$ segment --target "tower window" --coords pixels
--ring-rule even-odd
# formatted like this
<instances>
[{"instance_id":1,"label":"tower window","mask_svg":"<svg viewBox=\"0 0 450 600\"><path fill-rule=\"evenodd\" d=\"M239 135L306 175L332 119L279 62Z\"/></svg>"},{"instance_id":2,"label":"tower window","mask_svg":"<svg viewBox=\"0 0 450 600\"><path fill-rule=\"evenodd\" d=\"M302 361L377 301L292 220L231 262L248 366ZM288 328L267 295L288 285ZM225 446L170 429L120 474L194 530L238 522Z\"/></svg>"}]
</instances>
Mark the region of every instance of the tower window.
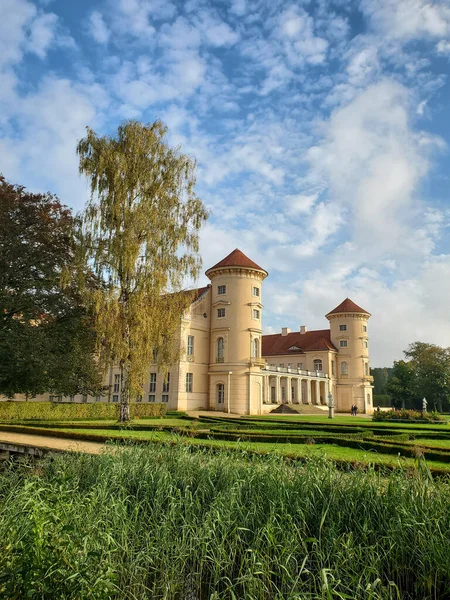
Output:
<instances>
[{"instance_id":1,"label":"tower window","mask_svg":"<svg viewBox=\"0 0 450 600\"><path fill-rule=\"evenodd\" d=\"M224 339L221 337L217 339L217 361L215 362L224 362Z\"/></svg>"},{"instance_id":2,"label":"tower window","mask_svg":"<svg viewBox=\"0 0 450 600\"><path fill-rule=\"evenodd\" d=\"M253 319L259 319L260 317L260 311L257 309L253 309Z\"/></svg>"},{"instance_id":3,"label":"tower window","mask_svg":"<svg viewBox=\"0 0 450 600\"><path fill-rule=\"evenodd\" d=\"M217 291L218 295L222 295L226 294L226 285L219 285Z\"/></svg>"},{"instance_id":4,"label":"tower window","mask_svg":"<svg viewBox=\"0 0 450 600\"><path fill-rule=\"evenodd\" d=\"M348 341L346 340L340 340L340 343L339 344L341 348L345 348L348 347Z\"/></svg>"},{"instance_id":5,"label":"tower window","mask_svg":"<svg viewBox=\"0 0 450 600\"><path fill-rule=\"evenodd\" d=\"M335 376L335 362L333 361L331 361L331 372L332 376Z\"/></svg>"},{"instance_id":6,"label":"tower window","mask_svg":"<svg viewBox=\"0 0 450 600\"><path fill-rule=\"evenodd\" d=\"M341 363L341 375L348 375L348 363L344 361L344 362Z\"/></svg>"},{"instance_id":7,"label":"tower window","mask_svg":"<svg viewBox=\"0 0 450 600\"><path fill-rule=\"evenodd\" d=\"M259 287L254 286L253 289L253 295L259 297L260 295L260 291Z\"/></svg>"},{"instance_id":8,"label":"tower window","mask_svg":"<svg viewBox=\"0 0 450 600\"><path fill-rule=\"evenodd\" d=\"M217 311L217 318L224 318L225 316L225 308L218 308Z\"/></svg>"},{"instance_id":9,"label":"tower window","mask_svg":"<svg viewBox=\"0 0 450 600\"><path fill-rule=\"evenodd\" d=\"M192 393L193 389L193 373L186 373L186 392L191 393Z\"/></svg>"},{"instance_id":10,"label":"tower window","mask_svg":"<svg viewBox=\"0 0 450 600\"><path fill-rule=\"evenodd\" d=\"M188 335L187 340L187 355L189 356L193 356L194 352L194 336L190 335Z\"/></svg>"},{"instance_id":11,"label":"tower window","mask_svg":"<svg viewBox=\"0 0 450 600\"><path fill-rule=\"evenodd\" d=\"M216 386L217 403L219 404L223 404L224 402L224 384L220 383Z\"/></svg>"},{"instance_id":12,"label":"tower window","mask_svg":"<svg viewBox=\"0 0 450 600\"><path fill-rule=\"evenodd\" d=\"M363 325L363 332L367 332L367 326L365 325Z\"/></svg>"},{"instance_id":13,"label":"tower window","mask_svg":"<svg viewBox=\"0 0 450 600\"><path fill-rule=\"evenodd\" d=\"M347 326L346 324L342 324L339 326L339 330L342 331L347 331Z\"/></svg>"},{"instance_id":14,"label":"tower window","mask_svg":"<svg viewBox=\"0 0 450 600\"><path fill-rule=\"evenodd\" d=\"M364 372L367 377L369 374L369 363L365 362L367 363L364 363Z\"/></svg>"},{"instance_id":15,"label":"tower window","mask_svg":"<svg viewBox=\"0 0 450 600\"><path fill-rule=\"evenodd\" d=\"M259 356L259 341L256 337L252 342L252 357L254 358L258 358Z\"/></svg>"},{"instance_id":16,"label":"tower window","mask_svg":"<svg viewBox=\"0 0 450 600\"><path fill-rule=\"evenodd\" d=\"M364 340L364 348L367 349L368 347L368 340Z\"/></svg>"}]
</instances>

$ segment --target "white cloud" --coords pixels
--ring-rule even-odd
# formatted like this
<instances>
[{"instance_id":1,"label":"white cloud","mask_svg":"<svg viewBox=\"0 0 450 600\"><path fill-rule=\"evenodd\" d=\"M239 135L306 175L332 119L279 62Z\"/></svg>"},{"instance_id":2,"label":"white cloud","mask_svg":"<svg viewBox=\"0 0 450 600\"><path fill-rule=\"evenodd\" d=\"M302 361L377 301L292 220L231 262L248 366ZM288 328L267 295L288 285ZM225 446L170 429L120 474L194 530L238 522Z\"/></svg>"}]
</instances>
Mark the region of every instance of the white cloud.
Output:
<instances>
[{"instance_id":1,"label":"white cloud","mask_svg":"<svg viewBox=\"0 0 450 600\"><path fill-rule=\"evenodd\" d=\"M440 2L432 2L425 0L361 0L361 9L370 19L372 26L376 31L385 34L394 39L413 39L425 37L435 38L450 35L450 7L446 1Z\"/></svg>"},{"instance_id":2,"label":"white cloud","mask_svg":"<svg viewBox=\"0 0 450 600\"><path fill-rule=\"evenodd\" d=\"M103 18L102 14L98 11L93 11L89 17L89 21L88 28L91 35L97 43L102 44L106 44L109 40L110 36L110 32Z\"/></svg>"},{"instance_id":3,"label":"white cloud","mask_svg":"<svg viewBox=\"0 0 450 600\"><path fill-rule=\"evenodd\" d=\"M438 53L443 54L450 54L450 41L442 40L440 41L439 41L436 47Z\"/></svg>"},{"instance_id":4,"label":"white cloud","mask_svg":"<svg viewBox=\"0 0 450 600\"><path fill-rule=\"evenodd\" d=\"M310 64L320 64L325 61L328 44L327 40L315 35L314 30L314 22L311 16L302 9L290 8L282 13L279 18L279 28L277 34L278 38L283 40L288 58L291 64L298 64L298 62L303 60Z\"/></svg>"}]
</instances>

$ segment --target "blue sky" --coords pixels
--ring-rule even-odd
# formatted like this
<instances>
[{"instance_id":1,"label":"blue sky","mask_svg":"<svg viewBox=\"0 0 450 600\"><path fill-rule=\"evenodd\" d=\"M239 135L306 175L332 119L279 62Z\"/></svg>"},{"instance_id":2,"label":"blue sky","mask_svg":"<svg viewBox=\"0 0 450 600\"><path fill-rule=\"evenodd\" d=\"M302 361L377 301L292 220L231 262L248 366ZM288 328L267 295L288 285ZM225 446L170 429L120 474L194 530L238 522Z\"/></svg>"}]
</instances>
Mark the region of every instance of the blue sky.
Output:
<instances>
[{"instance_id":1,"label":"blue sky","mask_svg":"<svg viewBox=\"0 0 450 600\"><path fill-rule=\"evenodd\" d=\"M320 328L328 326L323 315L348 296L371 312L370 345L373 366L389 365L413 341L420 340L450 346L450 201L449 193L450 93L450 1L415 0L320 0L313 2L251 0L107 0L70 2L63 0L0 0L0 171L12 182L24 184L34 191L50 190L78 211L87 199L87 185L78 175L75 147L87 124L100 133L113 133L120 121L130 118L150 122L159 117L169 126L170 140L198 159L198 192L212 215L200 238L205 269L238 247L271 273L264 286L264 330L276 333L282 326Z\"/></svg>"}]
</instances>

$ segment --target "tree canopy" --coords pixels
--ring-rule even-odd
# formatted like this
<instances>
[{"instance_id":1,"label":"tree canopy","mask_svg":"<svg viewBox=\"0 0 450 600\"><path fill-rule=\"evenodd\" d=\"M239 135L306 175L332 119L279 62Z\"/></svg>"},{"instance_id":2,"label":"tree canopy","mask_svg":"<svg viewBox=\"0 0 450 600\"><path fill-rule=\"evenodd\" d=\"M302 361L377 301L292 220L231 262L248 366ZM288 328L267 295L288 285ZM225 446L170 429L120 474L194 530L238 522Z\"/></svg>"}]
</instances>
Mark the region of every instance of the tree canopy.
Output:
<instances>
[{"instance_id":1,"label":"tree canopy","mask_svg":"<svg viewBox=\"0 0 450 600\"><path fill-rule=\"evenodd\" d=\"M0 393L11 397L18 393L33 395L49 392L68 395L97 390L100 384L99 374L94 357L95 335L84 307L74 277L77 242L75 222L70 210L51 194L34 194L26 191L24 187L10 184L0 175ZM61 278L66 273L66 285L63 290Z\"/></svg>"},{"instance_id":2,"label":"tree canopy","mask_svg":"<svg viewBox=\"0 0 450 600\"><path fill-rule=\"evenodd\" d=\"M156 359L162 371L175 361L178 351L174 335L180 325L181 316L192 300L189 294L179 293L186 278L196 279L201 265L198 254L198 232L207 217L207 211L195 192L195 161L177 148L171 148L166 141L167 129L159 120L149 126L131 120L119 126L116 136L100 136L87 127L87 135L78 143L79 171L90 179L91 198L84 214L84 232L87 255L97 275L104 284L102 290L87 290L86 298L94 310L100 360L105 366L113 362L121 367L121 420L128 420L130 398L137 399L142 393L142 386L148 375L149 366Z\"/></svg>"}]
</instances>

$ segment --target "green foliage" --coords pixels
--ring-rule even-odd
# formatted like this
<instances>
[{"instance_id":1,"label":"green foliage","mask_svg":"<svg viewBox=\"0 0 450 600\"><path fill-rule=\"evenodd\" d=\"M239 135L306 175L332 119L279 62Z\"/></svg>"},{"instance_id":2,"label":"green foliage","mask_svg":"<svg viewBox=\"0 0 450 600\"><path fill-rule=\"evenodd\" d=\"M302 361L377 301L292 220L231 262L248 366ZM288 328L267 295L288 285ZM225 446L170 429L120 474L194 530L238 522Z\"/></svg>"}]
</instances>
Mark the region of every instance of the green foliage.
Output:
<instances>
[{"instance_id":1,"label":"green foliage","mask_svg":"<svg viewBox=\"0 0 450 600\"><path fill-rule=\"evenodd\" d=\"M60 420L81 419L85 418L94 419L119 419L119 406L115 403L106 403L102 402L90 403L69 403L39 402L0 402L0 421L19 420ZM160 417L165 415L166 409L165 404L149 403L131 403L131 416L135 418L152 417Z\"/></svg>"},{"instance_id":2,"label":"green foliage","mask_svg":"<svg viewBox=\"0 0 450 600\"><path fill-rule=\"evenodd\" d=\"M392 368L382 367L384 368L371 368L370 373L374 379L373 383L374 387L373 391L374 395L386 395L386 386L391 376L392 372Z\"/></svg>"},{"instance_id":3,"label":"green foliage","mask_svg":"<svg viewBox=\"0 0 450 600\"><path fill-rule=\"evenodd\" d=\"M22 187L9 184L0 175L0 394L12 397L18 393L35 395L51 391L68 395L96 391L100 385L101 379L94 357L95 336L75 282L75 255L78 245L75 222L69 209L61 204L57 197L50 194L31 194ZM92 286L92 279L86 277L87 285ZM61 285L64 274L66 278L64 290Z\"/></svg>"},{"instance_id":4,"label":"green foliage","mask_svg":"<svg viewBox=\"0 0 450 600\"><path fill-rule=\"evenodd\" d=\"M392 398L395 406L400 408L413 407L416 399L415 392L415 374L411 364L402 360L394 361L394 366L392 370L391 377L386 386L386 391Z\"/></svg>"},{"instance_id":5,"label":"green foliage","mask_svg":"<svg viewBox=\"0 0 450 600\"><path fill-rule=\"evenodd\" d=\"M450 405L449 401L450 393L450 348L442 348L436 345L419 342L415 342L409 346L404 355L411 360L409 364L415 376L414 383L414 388L416 396L420 399L424 397L428 400L429 406L441 412L449 409Z\"/></svg>"},{"instance_id":6,"label":"green foliage","mask_svg":"<svg viewBox=\"0 0 450 600\"><path fill-rule=\"evenodd\" d=\"M373 403L374 407L388 407L392 406L392 400L390 396L386 394L374 394L373 397Z\"/></svg>"},{"instance_id":7,"label":"green foliage","mask_svg":"<svg viewBox=\"0 0 450 600\"><path fill-rule=\"evenodd\" d=\"M163 445L112 452L99 456L76 455L56 456L40 464L36 469L11 467L0 473L0 596L7 598L51 599L58 598L88 598L92 600L199 598L233 600L237 598L318 599L345 598L379 600L418 598L425 600L447 597L450 570L450 482L433 482L420 460L414 478L405 473L378 474L371 470L344 474L325 461L311 460L302 465L281 460L275 455L263 458L237 452L216 454L177 446L168 448Z\"/></svg>"},{"instance_id":8,"label":"green foliage","mask_svg":"<svg viewBox=\"0 0 450 600\"><path fill-rule=\"evenodd\" d=\"M87 127L87 135L78 143L79 171L90 179L91 198L84 215L84 232L87 255L104 287L85 296L95 312L98 338L101 342L98 348L101 363L106 366L113 361L121 367L121 419L128 419L128 403L142 394L142 384L155 358L163 371L176 360L180 349L175 341L182 314L191 303L191 295L184 293L172 293L180 290L186 278L196 279L202 264L198 255L198 231L209 215L195 192L195 161L180 152L180 148L170 148L165 141L167 129L159 120L149 126L130 120L119 127L116 137L100 137Z\"/></svg>"},{"instance_id":9,"label":"green foliage","mask_svg":"<svg viewBox=\"0 0 450 600\"><path fill-rule=\"evenodd\" d=\"M431 421L429 422L444 420L437 412L427 412L423 413L415 410L401 409L402 410L379 411L375 411L372 417L374 421L393 421L397 420L406 421Z\"/></svg>"}]
</instances>

